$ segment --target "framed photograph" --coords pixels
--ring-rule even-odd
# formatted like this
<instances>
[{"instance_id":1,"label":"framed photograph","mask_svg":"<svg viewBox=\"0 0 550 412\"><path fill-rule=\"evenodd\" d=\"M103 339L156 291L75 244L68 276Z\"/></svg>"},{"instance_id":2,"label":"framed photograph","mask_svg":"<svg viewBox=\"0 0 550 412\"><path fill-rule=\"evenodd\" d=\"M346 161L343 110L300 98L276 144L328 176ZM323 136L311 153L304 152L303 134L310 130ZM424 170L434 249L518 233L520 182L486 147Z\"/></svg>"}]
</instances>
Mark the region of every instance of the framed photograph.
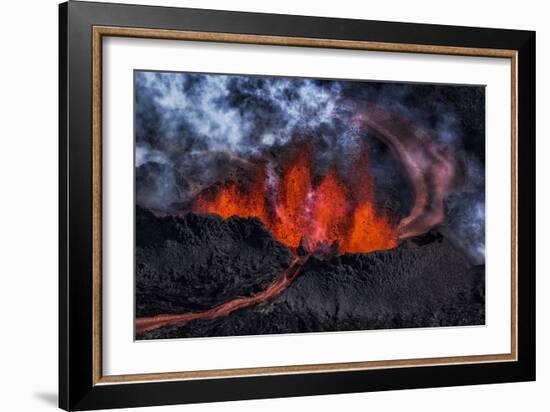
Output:
<instances>
[{"instance_id":1,"label":"framed photograph","mask_svg":"<svg viewBox=\"0 0 550 412\"><path fill-rule=\"evenodd\" d=\"M523 31L69 1L60 5L60 319L60 408L79 410L535 380L535 32Z\"/></svg>"}]
</instances>

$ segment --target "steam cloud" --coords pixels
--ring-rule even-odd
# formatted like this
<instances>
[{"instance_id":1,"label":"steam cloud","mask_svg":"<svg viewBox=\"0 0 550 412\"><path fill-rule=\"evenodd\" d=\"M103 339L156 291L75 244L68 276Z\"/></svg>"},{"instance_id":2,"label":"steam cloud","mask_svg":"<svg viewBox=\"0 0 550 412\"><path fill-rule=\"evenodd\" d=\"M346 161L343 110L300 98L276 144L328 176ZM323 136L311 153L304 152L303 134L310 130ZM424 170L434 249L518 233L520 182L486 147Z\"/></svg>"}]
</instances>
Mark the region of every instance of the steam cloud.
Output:
<instances>
[{"instance_id":1,"label":"steam cloud","mask_svg":"<svg viewBox=\"0 0 550 412\"><path fill-rule=\"evenodd\" d=\"M204 188L253 168L258 159L268 160L268 184L276 179L280 158L299 141L309 142L319 175L335 164L343 174L360 154L362 145L369 145L369 161L380 197L396 199L394 206L397 214L411 221L402 223L412 236L430 219L444 230L467 251L475 263L484 263L484 92L483 87L468 86L421 85L372 82L317 80L295 78L198 74L138 71L135 75L136 99L136 185L137 203L158 213L179 213ZM452 177L444 176L443 170L419 181L410 178L412 170L395 149L395 138L409 146L408 153L412 153L417 136L395 135L406 124L422 140L430 153L422 161L432 160L439 155L445 158L445 168L452 164ZM381 133L380 123L372 124L383 112L391 114L393 133ZM419 182L425 186L428 196L420 214L412 218L415 207L419 208ZM438 179L448 178L453 182L439 182L440 187L452 188L436 195ZM439 212L430 209L438 202L442 202ZM435 159L435 163L443 166L442 160Z\"/></svg>"}]
</instances>

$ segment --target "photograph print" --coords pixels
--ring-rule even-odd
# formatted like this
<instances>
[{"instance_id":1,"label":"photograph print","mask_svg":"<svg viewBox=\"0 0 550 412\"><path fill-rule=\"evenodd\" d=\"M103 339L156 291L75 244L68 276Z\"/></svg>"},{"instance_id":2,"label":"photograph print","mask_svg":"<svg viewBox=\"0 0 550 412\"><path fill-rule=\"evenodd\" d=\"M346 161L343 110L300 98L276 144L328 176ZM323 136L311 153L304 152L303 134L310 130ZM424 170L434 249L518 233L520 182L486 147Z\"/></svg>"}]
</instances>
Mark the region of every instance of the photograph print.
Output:
<instances>
[{"instance_id":1,"label":"photograph print","mask_svg":"<svg viewBox=\"0 0 550 412\"><path fill-rule=\"evenodd\" d=\"M485 325L485 87L481 85L458 85L136 70L134 74L135 170L135 334L136 340L355 331L390 329L470 326Z\"/></svg>"}]
</instances>

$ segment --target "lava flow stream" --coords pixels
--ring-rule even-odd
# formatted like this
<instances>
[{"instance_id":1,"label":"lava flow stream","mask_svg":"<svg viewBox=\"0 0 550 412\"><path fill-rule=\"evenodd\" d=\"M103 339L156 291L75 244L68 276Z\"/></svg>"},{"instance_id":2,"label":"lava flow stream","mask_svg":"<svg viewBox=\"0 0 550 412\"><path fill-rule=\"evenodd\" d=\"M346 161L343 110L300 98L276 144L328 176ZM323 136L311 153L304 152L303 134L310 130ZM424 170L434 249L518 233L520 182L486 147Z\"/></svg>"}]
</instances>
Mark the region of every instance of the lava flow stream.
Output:
<instances>
[{"instance_id":1,"label":"lava flow stream","mask_svg":"<svg viewBox=\"0 0 550 412\"><path fill-rule=\"evenodd\" d=\"M150 317L138 318L136 321L136 334L141 334L162 327L171 325L180 324L195 320L204 319L210 319L226 315L238 309L244 308L264 301L281 293L288 287L299 274L301 269L308 259L310 255L300 257L295 257L290 265L278 278L273 284L263 291L253 296L235 298L216 307L205 311L180 314L159 315Z\"/></svg>"}]
</instances>

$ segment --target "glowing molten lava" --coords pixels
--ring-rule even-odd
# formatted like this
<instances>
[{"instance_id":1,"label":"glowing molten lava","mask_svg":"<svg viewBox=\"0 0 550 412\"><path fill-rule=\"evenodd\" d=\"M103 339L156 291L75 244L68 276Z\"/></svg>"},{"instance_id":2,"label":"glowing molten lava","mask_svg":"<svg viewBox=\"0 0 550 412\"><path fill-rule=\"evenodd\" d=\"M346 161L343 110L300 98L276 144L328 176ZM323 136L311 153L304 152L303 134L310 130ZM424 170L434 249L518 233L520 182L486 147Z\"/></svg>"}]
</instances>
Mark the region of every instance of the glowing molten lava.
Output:
<instances>
[{"instance_id":1,"label":"glowing molten lava","mask_svg":"<svg viewBox=\"0 0 550 412\"><path fill-rule=\"evenodd\" d=\"M266 169L260 166L258 171L249 183L244 184L230 181L200 193L193 202L192 210L196 212L217 214L227 219L232 216L249 217L256 217L264 222L276 239L292 248L297 248L302 244L311 252L324 245L337 244L339 253L358 253L397 247L397 236L388 216L377 211L374 202L373 180L366 166L366 156L361 156L361 164L354 168L356 185L352 188L349 181L341 178L335 168L331 169L315 183L313 181L312 164L310 152L306 149L301 151L284 169L275 183L268 185Z\"/></svg>"}]
</instances>

